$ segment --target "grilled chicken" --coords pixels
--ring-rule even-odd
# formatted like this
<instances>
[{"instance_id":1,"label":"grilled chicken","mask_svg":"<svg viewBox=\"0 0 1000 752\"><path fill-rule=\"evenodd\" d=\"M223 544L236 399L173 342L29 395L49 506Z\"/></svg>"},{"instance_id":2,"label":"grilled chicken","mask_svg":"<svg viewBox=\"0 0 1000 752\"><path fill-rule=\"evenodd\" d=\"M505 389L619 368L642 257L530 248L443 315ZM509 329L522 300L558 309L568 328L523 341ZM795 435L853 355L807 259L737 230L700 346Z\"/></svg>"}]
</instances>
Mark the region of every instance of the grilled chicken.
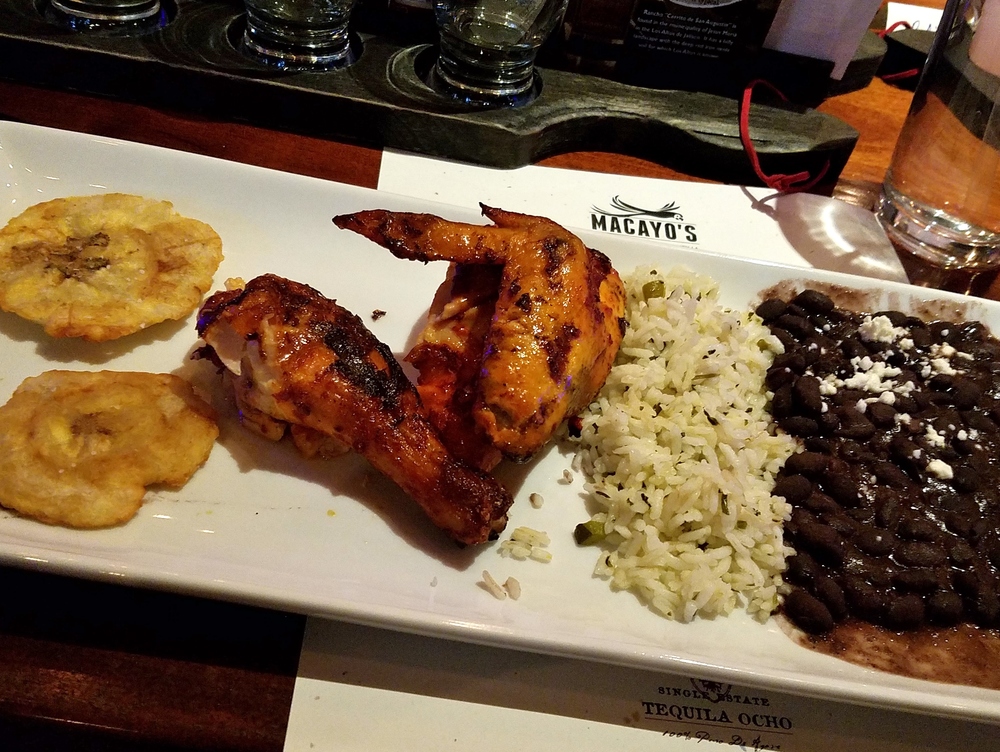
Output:
<instances>
[{"instance_id":1,"label":"grilled chicken","mask_svg":"<svg viewBox=\"0 0 1000 752\"><path fill-rule=\"evenodd\" d=\"M447 221L434 215L371 210L333 218L336 226L358 232L401 258L423 261L446 260L462 265L494 265L502 269L489 325L480 347L467 341L463 354L479 354L470 387L475 394L471 410L475 424L505 456L518 461L527 460L551 438L563 420L586 407L603 384L619 349L624 330L624 287L606 255L587 248L580 239L551 220L482 206L483 213L495 226L484 226ZM434 319L434 312L417 348L440 340L441 321ZM460 316L457 338L472 337L476 329ZM420 352L409 357L419 366ZM442 381L434 376L426 378L422 381ZM485 308L481 299L477 317Z\"/></svg>"},{"instance_id":2,"label":"grilled chicken","mask_svg":"<svg viewBox=\"0 0 1000 752\"><path fill-rule=\"evenodd\" d=\"M495 538L506 524L506 513L513 499L503 486L489 475L458 460L445 447L425 415L419 396L388 348L375 337L356 316L308 286L269 274L250 281L243 289L217 292L206 301L199 314L198 331L212 351L208 354L231 372L245 425L272 439L280 438L286 424L297 445L308 453L328 454L353 448L408 493L437 525L461 543L474 544Z\"/></svg>"},{"instance_id":3,"label":"grilled chicken","mask_svg":"<svg viewBox=\"0 0 1000 752\"><path fill-rule=\"evenodd\" d=\"M502 267L491 265L451 264L445 281L440 287L430 308L427 323L406 358L418 371L417 387L430 419L445 443L456 456L483 470L492 470L503 457L485 430L478 425L473 417L483 353L498 296Z\"/></svg>"}]
</instances>

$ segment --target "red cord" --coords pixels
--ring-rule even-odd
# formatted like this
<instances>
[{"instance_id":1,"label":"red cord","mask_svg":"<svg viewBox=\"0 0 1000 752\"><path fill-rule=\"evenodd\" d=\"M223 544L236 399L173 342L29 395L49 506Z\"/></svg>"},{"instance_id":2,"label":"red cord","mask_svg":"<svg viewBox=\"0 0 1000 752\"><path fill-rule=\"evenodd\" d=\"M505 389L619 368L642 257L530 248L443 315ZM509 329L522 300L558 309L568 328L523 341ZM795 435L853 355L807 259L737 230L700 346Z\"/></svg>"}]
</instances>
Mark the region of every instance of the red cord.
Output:
<instances>
[{"instance_id":1,"label":"red cord","mask_svg":"<svg viewBox=\"0 0 1000 752\"><path fill-rule=\"evenodd\" d=\"M901 71L880 76L885 81L893 81L911 78L920 74L920 68L908 69L910 70ZM878 32L879 37L884 38L899 28L903 28L907 29L911 28L911 24L906 21L902 20L894 23L883 31Z\"/></svg>"},{"instance_id":2,"label":"red cord","mask_svg":"<svg viewBox=\"0 0 1000 752\"><path fill-rule=\"evenodd\" d=\"M788 101L786 96L774 86L764 79L756 79L748 83L743 93L739 115L739 129L741 141L757 177L767 186L780 192L795 192L808 190L817 184L826 174L830 166L829 159L817 176L811 178L808 172L804 171L790 175L783 174L767 175L762 170L758 156L749 133L749 123L750 107L753 90L758 84L763 84L780 97L784 101Z\"/></svg>"},{"instance_id":3,"label":"red cord","mask_svg":"<svg viewBox=\"0 0 1000 752\"><path fill-rule=\"evenodd\" d=\"M892 81L911 78L920 74L921 70L918 68L914 68L894 73L890 73L879 76L885 81Z\"/></svg>"},{"instance_id":4,"label":"red cord","mask_svg":"<svg viewBox=\"0 0 1000 752\"><path fill-rule=\"evenodd\" d=\"M911 28L910 22L903 20L894 23L884 30L878 32L878 36L882 38L890 34L899 28L905 28L907 29Z\"/></svg>"}]
</instances>

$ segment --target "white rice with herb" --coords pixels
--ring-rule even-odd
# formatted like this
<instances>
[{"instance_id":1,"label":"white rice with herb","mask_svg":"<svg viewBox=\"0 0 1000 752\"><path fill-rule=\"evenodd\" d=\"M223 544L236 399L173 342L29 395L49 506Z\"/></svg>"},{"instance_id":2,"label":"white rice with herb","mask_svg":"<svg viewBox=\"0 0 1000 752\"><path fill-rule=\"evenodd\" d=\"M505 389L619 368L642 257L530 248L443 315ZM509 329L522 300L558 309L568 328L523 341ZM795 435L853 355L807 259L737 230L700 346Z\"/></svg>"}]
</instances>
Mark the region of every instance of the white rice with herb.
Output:
<instances>
[{"instance_id":1,"label":"white rice with herb","mask_svg":"<svg viewBox=\"0 0 1000 752\"><path fill-rule=\"evenodd\" d=\"M767 408L766 370L782 347L754 313L729 310L718 303L718 285L711 279L680 268L664 273L645 266L626 279L628 328L617 361L597 399L584 414L579 459L596 512L588 526L603 536L596 574L609 578L614 588L631 590L658 612L680 621L726 614L740 606L762 621L777 607L786 557L792 551L783 544L782 525L792 510L782 498L770 495L777 473L796 446L791 437L775 434Z\"/></svg>"}]
</instances>

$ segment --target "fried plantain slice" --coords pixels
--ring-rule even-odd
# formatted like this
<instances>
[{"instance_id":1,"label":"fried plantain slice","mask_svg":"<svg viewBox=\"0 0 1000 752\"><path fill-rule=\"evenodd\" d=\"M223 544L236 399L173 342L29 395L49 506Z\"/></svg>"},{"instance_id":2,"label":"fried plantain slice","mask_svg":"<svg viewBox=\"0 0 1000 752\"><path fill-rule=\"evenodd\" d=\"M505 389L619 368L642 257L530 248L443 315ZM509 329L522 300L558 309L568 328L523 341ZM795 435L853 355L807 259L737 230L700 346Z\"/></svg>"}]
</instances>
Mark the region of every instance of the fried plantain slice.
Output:
<instances>
[{"instance_id":1,"label":"fried plantain slice","mask_svg":"<svg viewBox=\"0 0 1000 752\"><path fill-rule=\"evenodd\" d=\"M141 505L147 486L158 483L179 489L207 459L219 433L213 409L197 396L189 383L176 375L132 372L84 372L53 370L24 380L0 411L0 505L51 524L80 528L98 528L120 524L132 518Z\"/></svg>"},{"instance_id":2,"label":"fried plantain slice","mask_svg":"<svg viewBox=\"0 0 1000 752\"><path fill-rule=\"evenodd\" d=\"M222 240L208 224L178 215L170 202L123 194L107 194L56 199L31 206L0 230L0 308L43 325L47 334L54 337L77 337L96 342L119 338L165 320L180 319L193 311L209 288L222 258Z\"/></svg>"}]
</instances>

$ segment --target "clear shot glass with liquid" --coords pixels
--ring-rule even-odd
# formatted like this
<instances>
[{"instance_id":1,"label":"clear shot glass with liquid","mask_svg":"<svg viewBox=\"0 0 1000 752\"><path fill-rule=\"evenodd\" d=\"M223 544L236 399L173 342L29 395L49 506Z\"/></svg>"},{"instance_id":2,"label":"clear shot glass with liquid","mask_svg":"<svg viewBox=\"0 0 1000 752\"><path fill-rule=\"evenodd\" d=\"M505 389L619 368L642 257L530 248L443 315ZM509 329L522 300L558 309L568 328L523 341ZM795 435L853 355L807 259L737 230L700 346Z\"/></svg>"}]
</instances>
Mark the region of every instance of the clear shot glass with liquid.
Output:
<instances>
[{"instance_id":1,"label":"clear shot glass with liquid","mask_svg":"<svg viewBox=\"0 0 1000 752\"><path fill-rule=\"evenodd\" d=\"M439 54L431 75L430 85L445 96L470 105L489 107L512 106L526 103L533 98L536 87L535 60L538 50L562 18L566 8L567 0L434 0L435 16L440 36Z\"/></svg>"},{"instance_id":2,"label":"clear shot glass with liquid","mask_svg":"<svg viewBox=\"0 0 1000 752\"><path fill-rule=\"evenodd\" d=\"M1000 0L948 0L935 40L920 79L884 181L877 217L896 249L912 284L982 295L1000 272Z\"/></svg>"},{"instance_id":3,"label":"clear shot glass with liquid","mask_svg":"<svg viewBox=\"0 0 1000 752\"><path fill-rule=\"evenodd\" d=\"M328 70L346 66L354 61L349 30L349 23L355 0L245 0L246 24L241 45L244 54L279 70Z\"/></svg>"},{"instance_id":4,"label":"clear shot glass with liquid","mask_svg":"<svg viewBox=\"0 0 1000 752\"><path fill-rule=\"evenodd\" d=\"M44 15L51 23L73 31L86 32L102 32L125 35L143 33L163 26L167 21L166 14L159 0L53 0L45 7Z\"/></svg>"}]
</instances>

